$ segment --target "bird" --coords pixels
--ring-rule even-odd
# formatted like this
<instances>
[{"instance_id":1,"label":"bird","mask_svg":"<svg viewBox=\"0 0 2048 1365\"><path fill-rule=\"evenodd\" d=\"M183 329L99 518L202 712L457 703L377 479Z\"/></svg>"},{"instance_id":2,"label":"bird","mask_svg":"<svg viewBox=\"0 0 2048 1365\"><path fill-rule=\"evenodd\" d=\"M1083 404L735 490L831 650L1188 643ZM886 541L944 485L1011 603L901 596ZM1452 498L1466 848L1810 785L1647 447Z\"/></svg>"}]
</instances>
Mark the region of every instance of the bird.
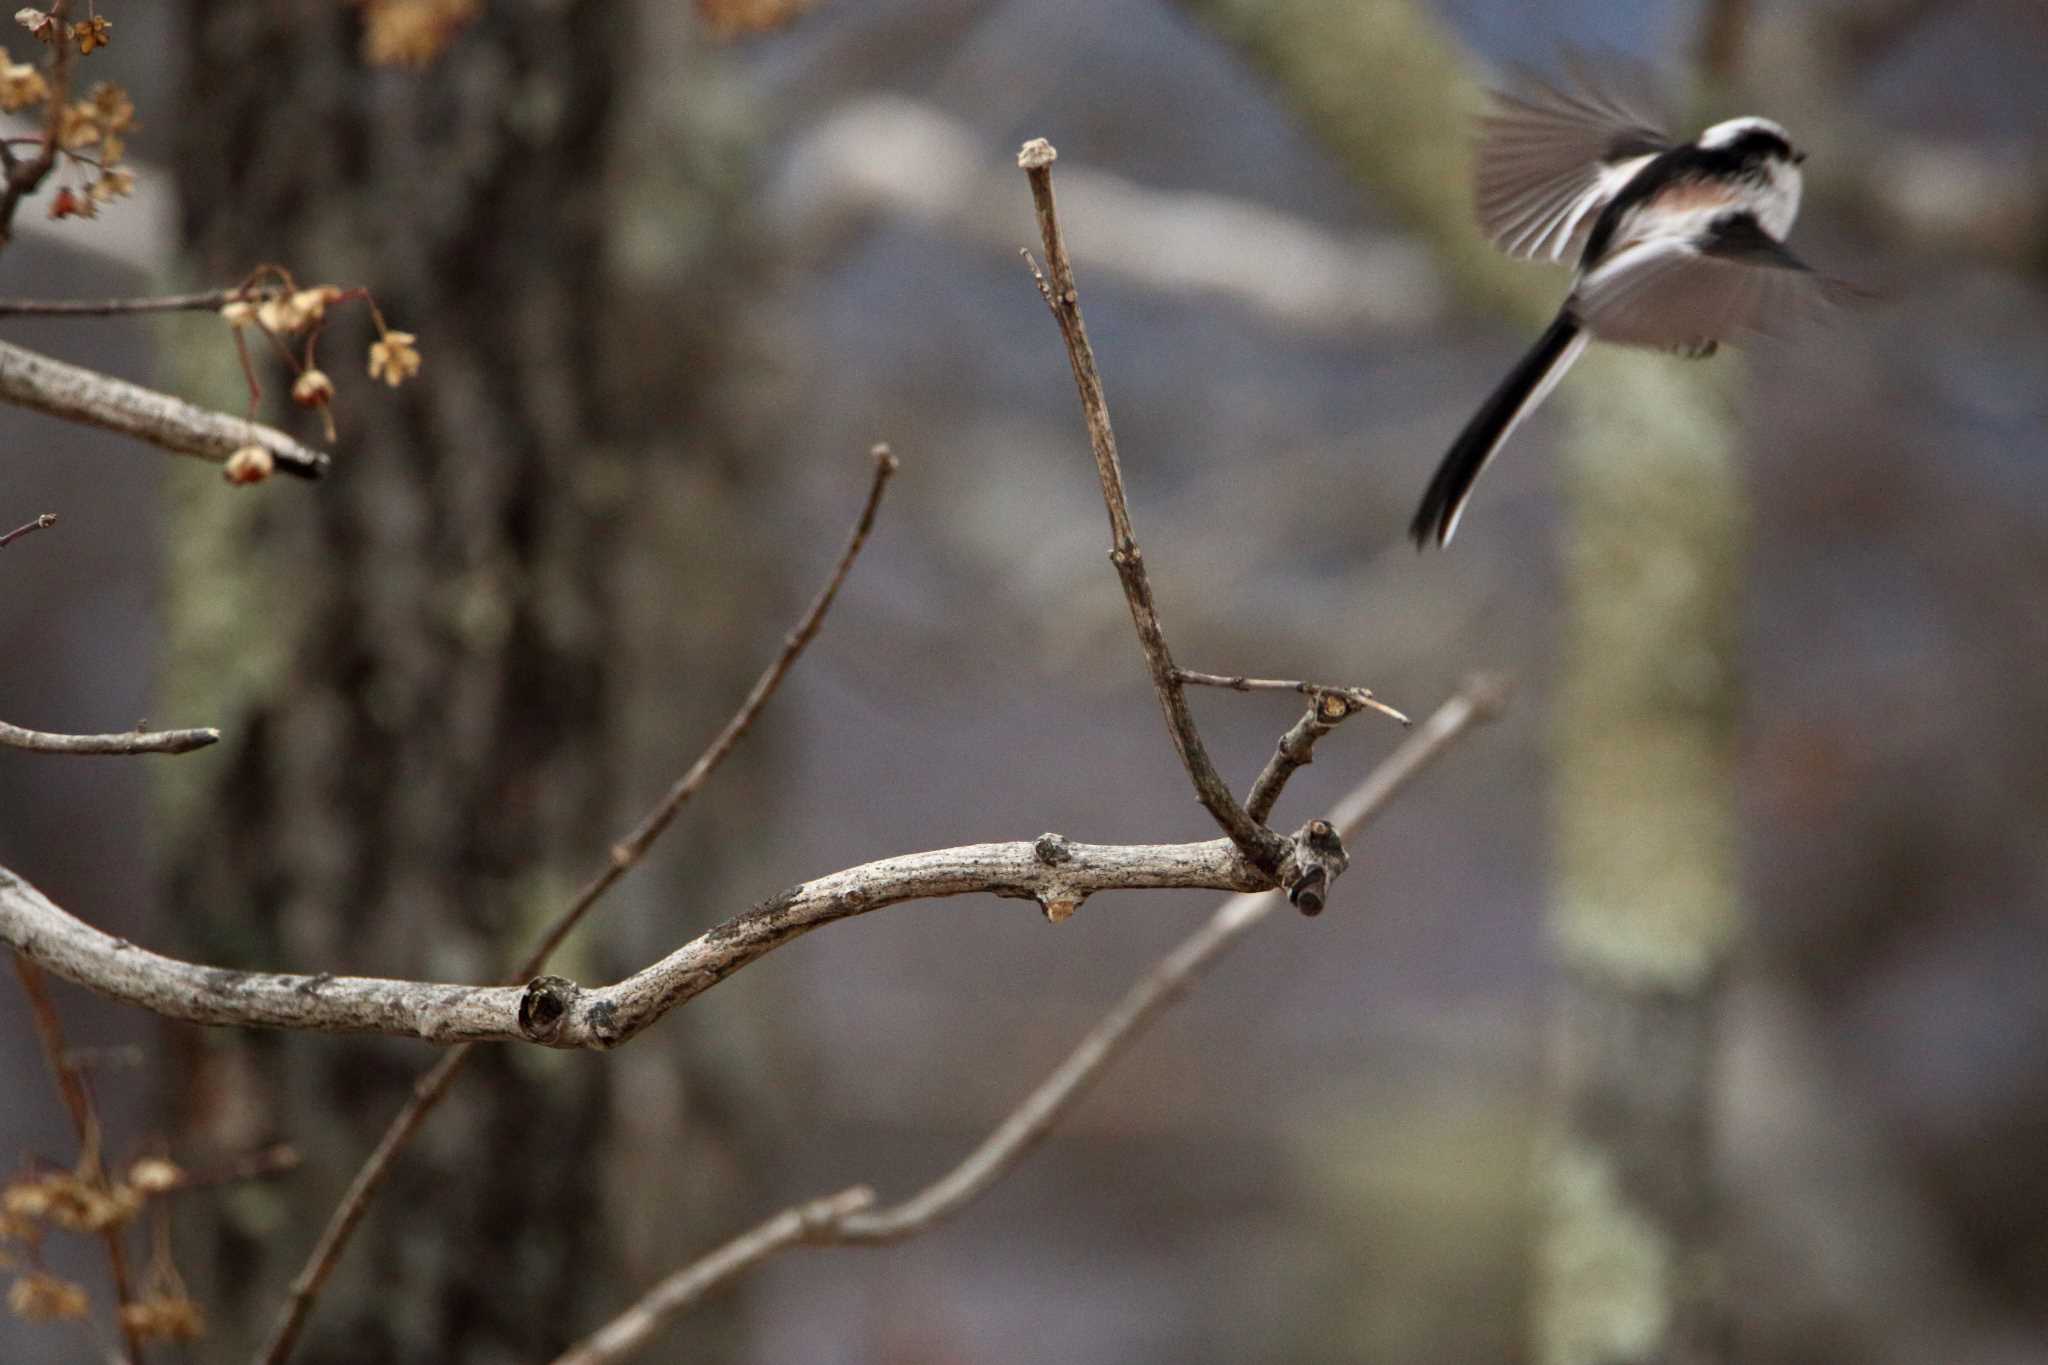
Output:
<instances>
[{"instance_id":1,"label":"bird","mask_svg":"<svg viewBox=\"0 0 2048 1365\"><path fill-rule=\"evenodd\" d=\"M1497 248L1514 258L1574 264L1570 291L1548 328L1461 430L1436 470L1408 529L1418 548L1449 545L1479 476L1518 424L1542 402L1593 339L1700 358L1751 334L1777 334L1853 290L1811 268L1783 245L1800 207L1804 155L1777 121L1752 115L1714 123L1689 142L1676 142L1642 95L1648 81L1624 60L1576 58L1568 62L1569 80L1551 81L1525 72L1515 89L1492 91L1493 109L1482 119L1474 183L1477 224Z\"/></svg>"}]
</instances>

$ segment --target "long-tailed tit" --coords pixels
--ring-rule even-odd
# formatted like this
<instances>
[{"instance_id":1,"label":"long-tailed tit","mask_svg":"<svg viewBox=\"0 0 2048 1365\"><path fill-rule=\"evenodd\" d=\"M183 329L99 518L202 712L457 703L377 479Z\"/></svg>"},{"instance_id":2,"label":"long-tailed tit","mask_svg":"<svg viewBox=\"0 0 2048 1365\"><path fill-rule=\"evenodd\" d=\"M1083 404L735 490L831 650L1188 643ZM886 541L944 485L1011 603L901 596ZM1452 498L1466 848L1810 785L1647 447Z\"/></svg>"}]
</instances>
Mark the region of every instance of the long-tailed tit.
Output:
<instances>
[{"instance_id":1,"label":"long-tailed tit","mask_svg":"<svg viewBox=\"0 0 2048 1365\"><path fill-rule=\"evenodd\" d=\"M1609 89L1591 64L1579 63L1570 87L1533 82L1513 93L1495 93L1495 110L1483 120L1476 178L1477 221L1498 248L1517 258L1576 262L1571 291L1554 321L1461 431L1439 466L1409 528L1418 546L1449 543L1478 477L1517 424L1545 398L1592 338L1699 357L1747 333L1775 333L1843 288L1811 270L1782 245L1800 206L1803 156L1779 124L1748 116L1714 124L1689 143L1675 144L1630 96Z\"/></svg>"}]
</instances>

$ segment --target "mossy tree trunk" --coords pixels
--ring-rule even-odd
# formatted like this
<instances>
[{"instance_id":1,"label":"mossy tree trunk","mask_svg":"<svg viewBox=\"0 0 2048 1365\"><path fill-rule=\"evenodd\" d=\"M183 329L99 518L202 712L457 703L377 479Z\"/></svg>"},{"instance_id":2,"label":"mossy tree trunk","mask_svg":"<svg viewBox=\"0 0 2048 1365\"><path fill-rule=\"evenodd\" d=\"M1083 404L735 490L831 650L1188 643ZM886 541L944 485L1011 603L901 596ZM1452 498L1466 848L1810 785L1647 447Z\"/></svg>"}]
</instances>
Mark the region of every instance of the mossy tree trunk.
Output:
<instances>
[{"instance_id":1,"label":"mossy tree trunk","mask_svg":"<svg viewBox=\"0 0 2048 1365\"><path fill-rule=\"evenodd\" d=\"M706 521L725 479L710 396L719 358L714 230L726 205L715 157L634 159L650 142L648 102L633 103L639 7L616 0L496 0L424 71L363 67L357 9L329 0L185 0L181 27L191 54L176 124L184 232L199 276L223 283L264 261L285 261L304 281L370 285L392 325L420 335L422 375L394 394L363 377L367 324L356 314L329 328L320 357L338 381L342 438L328 482L237 490L180 481L168 597L170 689L224 729L221 758L166 777L158 844L169 929L205 961L475 981L499 978L653 789L631 783L645 729L633 668L649 620L707 622L675 601L730 585L662 580L667 612L646 606L650 536ZM621 1265L650 1246L617 1217L622 1202L669 1228L653 1245L709 1243L735 1214L703 1215L733 1191L687 1193L687 1169L622 1201L612 1181L615 1117L628 1109L654 1127L663 1104L634 1102L611 1059L487 1048L405 1157L327 1290L296 1360L432 1362L534 1359L598 1320L660 1264ZM215 1329L209 1355L235 1359L260 1338L342 1186L434 1055L425 1046L182 1030L173 1115L180 1150L237 1149L277 1135L305 1150L302 1176L181 1211L182 1262L199 1277ZM739 664L692 662L662 676L663 719L678 753ZM654 193L670 195L675 241L624 243ZM586 931L559 969L603 977L622 964ZM729 1140L716 1121L676 1135L680 1157ZM179 348L219 348L223 334L185 330ZM667 495L681 485L695 496L664 523Z\"/></svg>"},{"instance_id":2,"label":"mossy tree trunk","mask_svg":"<svg viewBox=\"0 0 2048 1365\"><path fill-rule=\"evenodd\" d=\"M1555 878L1549 926L1561 968L1553 1014L1555 1126L1536 1166L1542 1221L1531 1300L1533 1357L1545 1365L1700 1365L1725 1358L1710 1129L1718 1003L1740 919L1734 789L1738 632L1745 520L1729 391L1741 368L1728 358L1702 364L1596 347L1557 395L1570 420L1563 446L1570 514L1565 549L1568 620L1553 729ZM1270 73L1318 132L1425 235L1469 297L1539 325L1557 306L1559 280L1493 253L1470 221L1469 114L1481 106L1465 57L1415 0L1186 0L1186 5Z\"/></svg>"}]
</instances>

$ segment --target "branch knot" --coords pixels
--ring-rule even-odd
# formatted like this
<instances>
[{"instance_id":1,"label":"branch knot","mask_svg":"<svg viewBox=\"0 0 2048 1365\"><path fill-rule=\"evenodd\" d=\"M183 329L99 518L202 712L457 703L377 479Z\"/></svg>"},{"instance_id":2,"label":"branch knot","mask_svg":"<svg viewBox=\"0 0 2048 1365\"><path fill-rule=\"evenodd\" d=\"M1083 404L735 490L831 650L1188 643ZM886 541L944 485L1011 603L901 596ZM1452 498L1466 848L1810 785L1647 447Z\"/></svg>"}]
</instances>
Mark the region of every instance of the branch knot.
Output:
<instances>
[{"instance_id":1,"label":"branch knot","mask_svg":"<svg viewBox=\"0 0 2048 1365\"><path fill-rule=\"evenodd\" d=\"M1349 855L1335 826L1327 820L1317 819L1309 822L1293 836L1290 854L1281 871L1280 884L1287 890L1289 899L1305 916L1319 915L1326 905L1331 884L1348 868Z\"/></svg>"},{"instance_id":2,"label":"branch knot","mask_svg":"<svg viewBox=\"0 0 2048 1365\"><path fill-rule=\"evenodd\" d=\"M517 1018L522 1033L537 1044L552 1044L560 1037L566 1020L582 989L574 981L558 976L540 976L529 982L519 1004Z\"/></svg>"}]
</instances>

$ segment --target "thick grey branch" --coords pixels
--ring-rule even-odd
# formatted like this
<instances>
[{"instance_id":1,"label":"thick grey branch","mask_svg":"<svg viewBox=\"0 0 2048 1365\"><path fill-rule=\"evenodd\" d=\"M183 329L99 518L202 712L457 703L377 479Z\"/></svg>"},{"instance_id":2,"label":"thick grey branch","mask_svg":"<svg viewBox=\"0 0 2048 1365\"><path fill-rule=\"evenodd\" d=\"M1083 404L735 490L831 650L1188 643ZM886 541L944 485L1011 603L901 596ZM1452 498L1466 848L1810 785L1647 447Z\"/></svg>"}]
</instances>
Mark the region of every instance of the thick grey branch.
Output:
<instances>
[{"instance_id":1,"label":"thick grey branch","mask_svg":"<svg viewBox=\"0 0 2048 1365\"><path fill-rule=\"evenodd\" d=\"M640 862L656 840L732 752L820 628L874 526L880 502L900 463L885 444L871 449L872 472L868 493L838 561L778 652L718 734L663 797L614 848L603 869L590 879L543 933L512 975L515 982L540 974L556 948L618 881ZM295 1276L258 1365L280 1365L289 1358L317 1298L397 1158L462 1073L472 1045L464 1044L449 1048L415 1084L405 1104L388 1125L329 1218L299 1274Z\"/></svg>"},{"instance_id":2,"label":"thick grey branch","mask_svg":"<svg viewBox=\"0 0 2048 1365\"><path fill-rule=\"evenodd\" d=\"M0 867L0 939L60 977L169 1018L209 1024L419 1037L433 1042L522 1041L569 1049L614 1047L757 958L822 925L911 900L986 893L1072 908L1097 890L1177 888L1253 890L1273 885L1225 840L1179 845L1093 845L1046 836L1034 841L970 845L883 859L799 884L700 935L660 961L611 986L586 988L560 977L542 977L523 986L474 986L398 980L238 971L168 958L104 933L68 914L15 874Z\"/></svg>"},{"instance_id":3,"label":"thick grey branch","mask_svg":"<svg viewBox=\"0 0 2048 1365\"><path fill-rule=\"evenodd\" d=\"M157 732L136 731L121 733L93 735L61 734L28 730L0 720L0 745L42 753L97 755L180 754L211 745L219 740L220 732L214 727Z\"/></svg>"},{"instance_id":4,"label":"thick grey branch","mask_svg":"<svg viewBox=\"0 0 2048 1365\"><path fill-rule=\"evenodd\" d=\"M167 394L50 358L8 342L0 342L0 399L73 422L98 426L143 440L169 452L221 462L240 447L256 445L269 451L281 472L317 479L327 471L329 456L304 445L282 431L240 418L204 409Z\"/></svg>"},{"instance_id":5,"label":"thick grey branch","mask_svg":"<svg viewBox=\"0 0 2048 1365\"><path fill-rule=\"evenodd\" d=\"M1193 984L1232 944L1283 902L1273 895L1249 892L1235 896L1142 977L1059 1065L959 1164L900 1203L872 1209L873 1194L863 1186L785 1210L663 1280L623 1313L557 1359L553 1365L614 1365L640 1350L665 1322L776 1253L796 1245L871 1245L898 1241L929 1230L956 1213L1008 1173L1054 1126L1155 1017L1187 995ZM1401 790L1474 725L1495 716L1505 700L1505 685L1495 677L1474 677L1342 801L1331 819L1337 830L1354 834L1385 808Z\"/></svg>"}]
</instances>

